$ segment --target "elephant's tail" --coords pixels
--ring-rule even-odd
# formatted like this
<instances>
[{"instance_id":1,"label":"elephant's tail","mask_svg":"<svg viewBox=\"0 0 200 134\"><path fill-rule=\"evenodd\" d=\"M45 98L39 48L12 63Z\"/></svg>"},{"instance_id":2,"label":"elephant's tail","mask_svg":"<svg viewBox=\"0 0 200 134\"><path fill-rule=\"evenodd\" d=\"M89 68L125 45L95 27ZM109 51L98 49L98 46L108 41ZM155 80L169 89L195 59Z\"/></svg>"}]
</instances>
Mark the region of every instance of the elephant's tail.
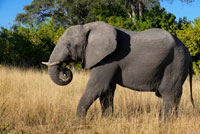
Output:
<instances>
[{"instance_id":1,"label":"elephant's tail","mask_svg":"<svg viewBox=\"0 0 200 134\"><path fill-rule=\"evenodd\" d=\"M192 61L189 66L189 75L190 81L189 79L190 83L190 96L191 102L193 106L193 109L195 107L192 93L192 78L193 68Z\"/></svg>"}]
</instances>

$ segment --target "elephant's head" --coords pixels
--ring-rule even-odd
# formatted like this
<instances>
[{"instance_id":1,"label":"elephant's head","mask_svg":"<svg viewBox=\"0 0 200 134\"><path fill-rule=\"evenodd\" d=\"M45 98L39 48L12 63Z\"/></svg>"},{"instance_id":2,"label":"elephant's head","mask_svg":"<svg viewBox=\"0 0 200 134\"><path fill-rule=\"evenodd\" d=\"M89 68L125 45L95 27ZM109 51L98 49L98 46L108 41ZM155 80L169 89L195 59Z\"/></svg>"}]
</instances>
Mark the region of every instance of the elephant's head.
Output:
<instances>
[{"instance_id":1,"label":"elephant's head","mask_svg":"<svg viewBox=\"0 0 200 134\"><path fill-rule=\"evenodd\" d=\"M82 60L82 63L86 69L90 69L91 68L107 56L113 52L114 52L117 46L117 33L115 28L103 22L94 22L88 24L82 25L72 26L66 30L60 38L57 44L52 53L48 62L43 62L44 65L45 63L48 67L48 72L51 78L56 84L61 85L66 85L71 82L72 78L72 72L68 69L67 68L63 69L61 67L62 63L70 64L69 63L72 59L73 61Z\"/></svg>"}]
</instances>

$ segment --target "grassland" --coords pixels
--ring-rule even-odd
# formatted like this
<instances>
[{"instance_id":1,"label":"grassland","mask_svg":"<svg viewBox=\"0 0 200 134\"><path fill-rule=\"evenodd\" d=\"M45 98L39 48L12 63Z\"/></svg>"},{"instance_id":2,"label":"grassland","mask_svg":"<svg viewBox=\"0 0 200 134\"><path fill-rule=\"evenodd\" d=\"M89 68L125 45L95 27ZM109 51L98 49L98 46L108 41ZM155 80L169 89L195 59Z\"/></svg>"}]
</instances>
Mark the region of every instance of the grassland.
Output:
<instances>
[{"instance_id":1,"label":"grassland","mask_svg":"<svg viewBox=\"0 0 200 134\"><path fill-rule=\"evenodd\" d=\"M189 96L189 84L188 79L184 85L184 90L179 109L179 116L176 120L160 123L159 120L159 112L162 108L162 100L158 98L152 93L143 93L130 90L118 86L115 95L114 106L115 109L113 117L102 118L98 99L90 108L86 119L81 121L76 118L76 108L87 83L89 76L89 72L74 72L74 80L68 85L63 87L55 85L50 79L46 71L35 70L33 69L26 70L7 67L0 67L0 134L58 134L200 134L200 80L194 77L193 80L193 94L196 107L194 110L192 107Z\"/></svg>"}]
</instances>

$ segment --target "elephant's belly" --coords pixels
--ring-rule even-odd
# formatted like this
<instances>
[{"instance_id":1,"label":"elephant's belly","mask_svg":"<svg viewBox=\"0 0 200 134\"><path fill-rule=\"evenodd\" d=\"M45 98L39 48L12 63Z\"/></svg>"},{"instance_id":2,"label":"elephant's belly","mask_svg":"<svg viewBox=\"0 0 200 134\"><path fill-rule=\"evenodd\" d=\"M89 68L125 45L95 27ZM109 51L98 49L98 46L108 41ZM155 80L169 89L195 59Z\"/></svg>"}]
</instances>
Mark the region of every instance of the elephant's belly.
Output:
<instances>
[{"instance_id":1,"label":"elephant's belly","mask_svg":"<svg viewBox=\"0 0 200 134\"><path fill-rule=\"evenodd\" d=\"M124 79L120 82L118 82L118 84L124 87L132 89L138 91L155 91L157 89L160 82L157 79L156 83L154 80L149 80L145 78L136 78L132 77L132 79L128 74L126 77L130 77L131 78L121 78Z\"/></svg>"},{"instance_id":2,"label":"elephant's belly","mask_svg":"<svg viewBox=\"0 0 200 134\"><path fill-rule=\"evenodd\" d=\"M155 91L158 87L162 78L162 74L163 74L161 70L155 70L154 68L150 67L147 68L143 67L144 68L139 67L135 68L136 67L132 67L132 69L123 70L121 73L120 80L119 78L118 84L125 87L135 90L140 91Z\"/></svg>"}]
</instances>

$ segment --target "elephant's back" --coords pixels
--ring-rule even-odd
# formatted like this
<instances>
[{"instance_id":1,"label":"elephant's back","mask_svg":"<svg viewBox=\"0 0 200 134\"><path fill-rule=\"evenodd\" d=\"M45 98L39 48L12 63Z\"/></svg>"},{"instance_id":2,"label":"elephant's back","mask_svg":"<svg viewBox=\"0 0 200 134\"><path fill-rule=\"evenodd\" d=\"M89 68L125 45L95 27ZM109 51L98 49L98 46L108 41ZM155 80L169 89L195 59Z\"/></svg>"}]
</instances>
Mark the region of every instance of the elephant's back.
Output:
<instances>
[{"instance_id":1,"label":"elephant's back","mask_svg":"<svg viewBox=\"0 0 200 134\"><path fill-rule=\"evenodd\" d=\"M148 44L148 42L152 42L157 43L155 42L161 43L156 45L171 45L173 44L170 44L174 42L174 38L173 38L172 34L165 30L157 28L153 28L153 29L146 30L144 31L138 32L131 34L132 39L135 40L146 41ZM167 43L163 42L165 41L169 41Z\"/></svg>"}]
</instances>

